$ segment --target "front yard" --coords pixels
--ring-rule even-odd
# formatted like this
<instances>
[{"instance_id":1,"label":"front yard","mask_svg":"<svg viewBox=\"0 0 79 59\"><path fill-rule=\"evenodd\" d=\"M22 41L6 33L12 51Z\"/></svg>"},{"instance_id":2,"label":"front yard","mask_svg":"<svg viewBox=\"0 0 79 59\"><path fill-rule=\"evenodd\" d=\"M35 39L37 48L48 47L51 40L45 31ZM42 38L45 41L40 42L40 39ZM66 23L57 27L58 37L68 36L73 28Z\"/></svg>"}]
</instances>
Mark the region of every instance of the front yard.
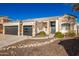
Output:
<instances>
[{"instance_id":1,"label":"front yard","mask_svg":"<svg viewBox=\"0 0 79 59\"><path fill-rule=\"evenodd\" d=\"M62 55L68 55L63 46L59 44L60 40L58 40L52 43L41 46L37 47L23 48L17 48L5 50L1 50L0 53L0 55L12 55L21 56L19 55L24 56L55 56L59 55L57 56ZM25 40L23 41L12 45L18 46L20 44L28 44L38 42L50 41L48 40Z\"/></svg>"},{"instance_id":2,"label":"front yard","mask_svg":"<svg viewBox=\"0 0 79 59\"><path fill-rule=\"evenodd\" d=\"M53 38L49 39L29 39L23 40L17 43L4 47L5 48L7 49L4 49L0 50L0 56L7 56L5 55L10 56L69 56L67 55L71 56L75 56L79 55L79 36L75 37L77 36L74 37L70 37L72 38L67 37L66 39L66 37L62 39L60 39L53 41L55 40ZM33 44L38 43L45 43L46 41L47 43L43 45L32 47L34 46L30 47L26 47L18 48L20 46ZM52 42L49 40L53 40ZM48 43L49 41L49 44L46 44ZM11 48L8 48L9 47Z\"/></svg>"}]
</instances>

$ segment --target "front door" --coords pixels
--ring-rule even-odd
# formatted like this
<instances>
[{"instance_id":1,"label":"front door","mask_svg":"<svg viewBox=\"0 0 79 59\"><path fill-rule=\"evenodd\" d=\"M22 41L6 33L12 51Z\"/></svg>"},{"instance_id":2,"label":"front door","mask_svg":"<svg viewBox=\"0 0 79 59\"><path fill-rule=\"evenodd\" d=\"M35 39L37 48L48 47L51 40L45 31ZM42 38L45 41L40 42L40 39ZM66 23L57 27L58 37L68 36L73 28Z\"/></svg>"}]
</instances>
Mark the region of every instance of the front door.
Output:
<instances>
[{"instance_id":1,"label":"front door","mask_svg":"<svg viewBox=\"0 0 79 59\"><path fill-rule=\"evenodd\" d=\"M51 33L55 33L56 31L56 27L55 22L52 22L50 23L51 27Z\"/></svg>"}]
</instances>

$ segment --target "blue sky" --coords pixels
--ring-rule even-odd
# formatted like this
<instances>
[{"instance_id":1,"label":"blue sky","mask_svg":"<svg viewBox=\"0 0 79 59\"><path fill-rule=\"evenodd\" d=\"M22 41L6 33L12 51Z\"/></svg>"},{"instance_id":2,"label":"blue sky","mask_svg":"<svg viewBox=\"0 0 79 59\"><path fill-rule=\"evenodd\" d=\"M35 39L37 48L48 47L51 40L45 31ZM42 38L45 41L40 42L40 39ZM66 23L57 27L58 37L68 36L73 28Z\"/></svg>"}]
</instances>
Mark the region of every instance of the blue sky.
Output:
<instances>
[{"instance_id":1,"label":"blue sky","mask_svg":"<svg viewBox=\"0 0 79 59\"><path fill-rule=\"evenodd\" d=\"M28 19L37 18L44 17L57 16L61 16L67 13L70 14L77 16L79 19L79 12L76 12L72 10L72 5L71 4L57 3L15 3L17 4L13 3L3 3L5 4L1 3L3 4L0 3L0 16L9 16L9 18L11 18L15 20L18 19L23 20L24 19ZM79 21L78 20L78 22L79 22Z\"/></svg>"}]
</instances>

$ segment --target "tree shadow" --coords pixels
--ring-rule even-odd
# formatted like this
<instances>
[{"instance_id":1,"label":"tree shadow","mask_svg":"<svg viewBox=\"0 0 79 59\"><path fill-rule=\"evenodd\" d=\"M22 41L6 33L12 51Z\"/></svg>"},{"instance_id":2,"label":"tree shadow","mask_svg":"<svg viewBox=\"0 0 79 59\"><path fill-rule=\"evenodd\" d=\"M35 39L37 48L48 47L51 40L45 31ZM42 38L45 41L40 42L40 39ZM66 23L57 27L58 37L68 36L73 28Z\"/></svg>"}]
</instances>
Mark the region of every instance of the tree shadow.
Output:
<instances>
[{"instance_id":1,"label":"tree shadow","mask_svg":"<svg viewBox=\"0 0 79 59\"><path fill-rule=\"evenodd\" d=\"M63 46L69 56L78 56L79 54L79 37L77 37L77 38L65 40L60 41L59 44Z\"/></svg>"}]
</instances>

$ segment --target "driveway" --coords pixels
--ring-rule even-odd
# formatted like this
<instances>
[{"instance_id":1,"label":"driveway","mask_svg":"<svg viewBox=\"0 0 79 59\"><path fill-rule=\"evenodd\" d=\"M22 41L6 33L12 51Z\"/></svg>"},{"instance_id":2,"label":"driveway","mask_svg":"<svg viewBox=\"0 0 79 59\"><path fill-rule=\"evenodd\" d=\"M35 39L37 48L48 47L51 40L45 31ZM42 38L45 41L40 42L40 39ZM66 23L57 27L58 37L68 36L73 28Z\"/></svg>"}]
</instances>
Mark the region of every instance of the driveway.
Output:
<instances>
[{"instance_id":1,"label":"driveway","mask_svg":"<svg viewBox=\"0 0 79 59\"><path fill-rule=\"evenodd\" d=\"M44 37L38 37L26 36L21 36L13 35L9 35L5 34L7 35L0 34L0 48L10 45L12 45L13 44L24 40L33 39L37 40L38 38L38 40L43 39L48 39L53 37L54 35L54 34L49 36L48 38L48 36Z\"/></svg>"},{"instance_id":2,"label":"driveway","mask_svg":"<svg viewBox=\"0 0 79 59\"><path fill-rule=\"evenodd\" d=\"M6 35L0 34L0 48L2 48L2 47L10 45L15 43L26 39L30 37L25 36L21 36L13 35Z\"/></svg>"}]
</instances>

